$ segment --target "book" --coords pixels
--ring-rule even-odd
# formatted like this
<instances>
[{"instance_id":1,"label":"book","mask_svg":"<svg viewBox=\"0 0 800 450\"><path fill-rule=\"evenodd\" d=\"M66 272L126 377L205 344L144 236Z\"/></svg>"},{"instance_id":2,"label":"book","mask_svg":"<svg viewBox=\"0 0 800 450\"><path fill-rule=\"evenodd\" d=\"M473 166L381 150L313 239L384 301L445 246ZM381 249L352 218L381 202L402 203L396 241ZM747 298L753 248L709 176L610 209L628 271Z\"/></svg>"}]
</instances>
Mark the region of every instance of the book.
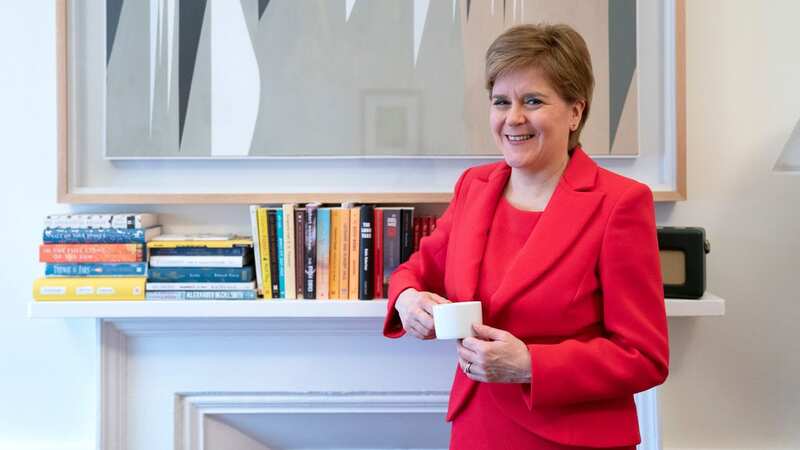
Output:
<instances>
[{"instance_id":1,"label":"book","mask_svg":"<svg viewBox=\"0 0 800 450\"><path fill-rule=\"evenodd\" d=\"M255 290L255 282L249 282L146 282L146 291L176 291L180 290L191 291L219 291L242 290Z\"/></svg>"},{"instance_id":2,"label":"book","mask_svg":"<svg viewBox=\"0 0 800 450\"><path fill-rule=\"evenodd\" d=\"M328 299L340 299L340 293L339 288L340 282L341 249L342 229L342 222L341 220L342 208L330 208L331 221L330 224L330 241L329 254Z\"/></svg>"},{"instance_id":3,"label":"book","mask_svg":"<svg viewBox=\"0 0 800 450\"><path fill-rule=\"evenodd\" d=\"M404 207L400 208L401 216L400 226L399 230L400 234L400 264L401 264L407 261L413 252L414 245L413 238L413 219L414 207Z\"/></svg>"},{"instance_id":4,"label":"book","mask_svg":"<svg viewBox=\"0 0 800 450\"><path fill-rule=\"evenodd\" d=\"M149 256L234 256L243 256L251 251L250 247L231 247L227 248L203 247L184 247L162 248L149 248Z\"/></svg>"},{"instance_id":5,"label":"book","mask_svg":"<svg viewBox=\"0 0 800 450\"><path fill-rule=\"evenodd\" d=\"M39 258L40 262L49 263L73 263L90 262L94 263L109 262L135 262L144 261L144 246L141 244L42 244L39 248Z\"/></svg>"},{"instance_id":6,"label":"book","mask_svg":"<svg viewBox=\"0 0 800 450\"><path fill-rule=\"evenodd\" d=\"M145 229L137 228L46 228L43 232L43 243L50 243L144 243L161 234L162 230L160 226L156 226Z\"/></svg>"},{"instance_id":7,"label":"book","mask_svg":"<svg viewBox=\"0 0 800 450\"><path fill-rule=\"evenodd\" d=\"M249 264L252 260L251 253L246 253L245 255L239 256L192 255L163 255L151 256L149 259L150 267L166 267L175 268L179 267L202 268L241 268Z\"/></svg>"},{"instance_id":8,"label":"book","mask_svg":"<svg viewBox=\"0 0 800 450\"><path fill-rule=\"evenodd\" d=\"M339 260L338 263L338 290L337 299L349 299L349 277L350 223L351 209L356 209L351 206L340 208L339 227L339 236L337 244L338 248L337 256Z\"/></svg>"},{"instance_id":9,"label":"book","mask_svg":"<svg viewBox=\"0 0 800 450\"><path fill-rule=\"evenodd\" d=\"M267 208L263 207L259 207L257 212L258 216L258 226L260 253L260 261L256 262L260 264L262 275L262 285L261 283L262 294L265 299L272 299L272 278L270 262L270 253L267 212Z\"/></svg>"},{"instance_id":10,"label":"book","mask_svg":"<svg viewBox=\"0 0 800 450\"><path fill-rule=\"evenodd\" d=\"M419 250L419 246L423 231L423 217L414 217L413 222L413 228L414 248L413 246L415 252Z\"/></svg>"},{"instance_id":11,"label":"book","mask_svg":"<svg viewBox=\"0 0 800 450\"><path fill-rule=\"evenodd\" d=\"M278 298L285 299L286 295L285 266L284 230L283 211L282 209L275 209L276 219L276 234L277 264L279 279L279 293Z\"/></svg>"},{"instance_id":12,"label":"book","mask_svg":"<svg viewBox=\"0 0 800 450\"><path fill-rule=\"evenodd\" d=\"M373 284L373 298L384 298L383 273L383 210L379 208L374 208L373 215L373 273L374 277Z\"/></svg>"},{"instance_id":13,"label":"book","mask_svg":"<svg viewBox=\"0 0 800 450\"><path fill-rule=\"evenodd\" d=\"M285 276L285 299L297 299L296 280L296 264L296 259L295 254L296 248L295 244L296 236L295 229L294 204L282 204L283 216L284 246Z\"/></svg>"},{"instance_id":14,"label":"book","mask_svg":"<svg viewBox=\"0 0 800 450\"><path fill-rule=\"evenodd\" d=\"M398 208L382 208L383 214L383 277L382 282L386 292L390 277L394 270L400 265L401 251L401 238L400 234L401 220L401 210Z\"/></svg>"},{"instance_id":15,"label":"book","mask_svg":"<svg viewBox=\"0 0 800 450\"><path fill-rule=\"evenodd\" d=\"M139 262L137 263L48 263L45 267L45 277L136 277L147 276L147 262Z\"/></svg>"},{"instance_id":16,"label":"book","mask_svg":"<svg viewBox=\"0 0 800 450\"><path fill-rule=\"evenodd\" d=\"M248 237L231 234L161 234L163 235L157 236L147 243L148 248L164 248L189 247L228 248L238 246L252 247L252 239Z\"/></svg>"},{"instance_id":17,"label":"book","mask_svg":"<svg viewBox=\"0 0 800 450\"><path fill-rule=\"evenodd\" d=\"M373 239L374 209L371 205L364 205L360 207L359 220L358 257L358 293L357 298L361 300L370 300L374 298L374 278L373 273L374 257L373 253L374 247Z\"/></svg>"},{"instance_id":18,"label":"book","mask_svg":"<svg viewBox=\"0 0 800 450\"><path fill-rule=\"evenodd\" d=\"M255 290L240 290L238 291L147 291L146 296L146 300L161 301L196 300L257 300L257 294Z\"/></svg>"},{"instance_id":19,"label":"book","mask_svg":"<svg viewBox=\"0 0 800 450\"><path fill-rule=\"evenodd\" d=\"M254 281L254 268L252 264L241 268L192 268L180 267L172 268L150 267L147 274L148 281L157 282L246 282Z\"/></svg>"},{"instance_id":20,"label":"book","mask_svg":"<svg viewBox=\"0 0 800 450\"><path fill-rule=\"evenodd\" d=\"M34 280L33 291L33 296L36 301L101 301L124 300L145 300L145 277L42 277Z\"/></svg>"},{"instance_id":21,"label":"book","mask_svg":"<svg viewBox=\"0 0 800 450\"><path fill-rule=\"evenodd\" d=\"M261 260L261 254L259 230L258 213L259 205L250 205L249 209L250 213L250 220L255 262L257 291L261 294L263 286L263 278Z\"/></svg>"},{"instance_id":22,"label":"book","mask_svg":"<svg viewBox=\"0 0 800 450\"><path fill-rule=\"evenodd\" d=\"M45 216L45 228L69 228L86 229L91 228L142 229L152 227L158 225L158 218L156 214L144 213L123 213L121 214L53 214Z\"/></svg>"},{"instance_id":23,"label":"book","mask_svg":"<svg viewBox=\"0 0 800 450\"><path fill-rule=\"evenodd\" d=\"M350 209L350 229L348 239L348 244L349 248L348 255L348 294L346 298L351 299L359 299L359 262L360 256L359 251L360 239L361 215L365 208L369 208L368 204L362 206L356 206Z\"/></svg>"},{"instance_id":24,"label":"book","mask_svg":"<svg viewBox=\"0 0 800 450\"><path fill-rule=\"evenodd\" d=\"M317 240L316 232L317 228L317 211L319 208L319 203L311 203L306 205L306 210L304 260L304 299L316 299L316 278L317 262L316 258Z\"/></svg>"},{"instance_id":25,"label":"book","mask_svg":"<svg viewBox=\"0 0 800 450\"><path fill-rule=\"evenodd\" d=\"M268 245L269 249L269 262L271 278L271 298L276 299L280 299L279 271L278 260L278 253L277 249L278 245L277 239L276 212L274 208L268 208L267 213Z\"/></svg>"},{"instance_id":26,"label":"book","mask_svg":"<svg viewBox=\"0 0 800 450\"><path fill-rule=\"evenodd\" d=\"M330 253L330 208L319 208L317 212L317 225L316 238L317 242L316 251L317 270L316 271L316 298L324 300L329 298L329 273L330 267L329 263Z\"/></svg>"},{"instance_id":27,"label":"book","mask_svg":"<svg viewBox=\"0 0 800 450\"><path fill-rule=\"evenodd\" d=\"M305 232L306 212L304 208L297 208L294 212L295 244L295 286L297 299L304 299L305 267L304 262Z\"/></svg>"}]
</instances>

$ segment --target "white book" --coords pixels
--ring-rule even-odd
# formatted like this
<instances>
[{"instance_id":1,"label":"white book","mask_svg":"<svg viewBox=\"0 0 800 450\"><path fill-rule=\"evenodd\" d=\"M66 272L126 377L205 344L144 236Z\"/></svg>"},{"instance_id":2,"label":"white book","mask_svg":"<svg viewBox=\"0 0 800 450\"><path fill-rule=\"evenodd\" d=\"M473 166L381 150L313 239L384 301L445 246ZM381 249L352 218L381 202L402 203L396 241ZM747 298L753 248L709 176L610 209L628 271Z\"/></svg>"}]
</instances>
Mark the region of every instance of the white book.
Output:
<instances>
[{"instance_id":1,"label":"white book","mask_svg":"<svg viewBox=\"0 0 800 450\"><path fill-rule=\"evenodd\" d=\"M283 241L284 247L284 263L285 285L285 299L296 299L295 264L295 232L294 227L295 223L294 216L295 204L282 204L283 216L283 225L284 237Z\"/></svg>"},{"instance_id":2,"label":"white book","mask_svg":"<svg viewBox=\"0 0 800 450\"><path fill-rule=\"evenodd\" d=\"M177 291L181 290L192 291L216 291L239 290L250 290L255 289L255 282L197 282L193 283L175 282L148 282L146 285L146 290L151 291Z\"/></svg>"},{"instance_id":3,"label":"white book","mask_svg":"<svg viewBox=\"0 0 800 450\"><path fill-rule=\"evenodd\" d=\"M150 213L121 213L117 214L53 214L45 216L45 228L109 228L134 229L149 228L158 225L158 215Z\"/></svg>"},{"instance_id":4,"label":"white book","mask_svg":"<svg viewBox=\"0 0 800 450\"><path fill-rule=\"evenodd\" d=\"M195 256L173 255L156 255L149 258L150 267L207 267L230 268L237 268L244 267L244 257L240 256Z\"/></svg>"}]
</instances>

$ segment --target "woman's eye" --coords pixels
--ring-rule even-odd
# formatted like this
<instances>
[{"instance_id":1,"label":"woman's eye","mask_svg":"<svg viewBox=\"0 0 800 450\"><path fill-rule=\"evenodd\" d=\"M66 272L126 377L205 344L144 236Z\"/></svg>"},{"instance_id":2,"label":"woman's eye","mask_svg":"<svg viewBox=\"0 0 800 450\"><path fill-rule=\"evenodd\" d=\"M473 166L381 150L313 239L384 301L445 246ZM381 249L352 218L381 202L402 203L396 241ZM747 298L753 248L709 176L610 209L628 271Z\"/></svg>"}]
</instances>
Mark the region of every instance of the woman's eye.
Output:
<instances>
[{"instance_id":1,"label":"woman's eye","mask_svg":"<svg viewBox=\"0 0 800 450\"><path fill-rule=\"evenodd\" d=\"M497 99L493 99L492 103L494 106L498 106L507 105L508 103L508 101L504 99L496 98Z\"/></svg>"},{"instance_id":2,"label":"woman's eye","mask_svg":"<svg viewBox=\"0 0 800 450\"><path fill-rule=\"evenodd\" d=\"M529 98L525 98L524 103L527 105L534 106L538 105L542 103L540 99L533 97L527 97Z\"/></svg>"}]
</instances>

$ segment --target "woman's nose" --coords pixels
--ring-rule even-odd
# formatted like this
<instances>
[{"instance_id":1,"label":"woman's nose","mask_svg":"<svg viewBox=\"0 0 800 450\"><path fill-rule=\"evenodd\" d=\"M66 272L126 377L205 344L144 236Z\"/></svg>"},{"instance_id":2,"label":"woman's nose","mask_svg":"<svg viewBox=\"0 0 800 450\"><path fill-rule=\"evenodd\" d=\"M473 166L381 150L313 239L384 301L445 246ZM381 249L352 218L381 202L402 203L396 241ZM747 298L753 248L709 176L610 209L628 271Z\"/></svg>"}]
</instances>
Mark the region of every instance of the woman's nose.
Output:
<instances>
[{"instance_id":1,"label":"woman's nose","mask_svg":"<svg viewBox=\"0 0 800 450\"><path fill-rule=\"evenodd\" d=\"M513 105L509 108L506 118L506 125L512 126L519 125L524 123L526 119L524 114L522 110L519 106Z\"/></svg>"}]
</instances>

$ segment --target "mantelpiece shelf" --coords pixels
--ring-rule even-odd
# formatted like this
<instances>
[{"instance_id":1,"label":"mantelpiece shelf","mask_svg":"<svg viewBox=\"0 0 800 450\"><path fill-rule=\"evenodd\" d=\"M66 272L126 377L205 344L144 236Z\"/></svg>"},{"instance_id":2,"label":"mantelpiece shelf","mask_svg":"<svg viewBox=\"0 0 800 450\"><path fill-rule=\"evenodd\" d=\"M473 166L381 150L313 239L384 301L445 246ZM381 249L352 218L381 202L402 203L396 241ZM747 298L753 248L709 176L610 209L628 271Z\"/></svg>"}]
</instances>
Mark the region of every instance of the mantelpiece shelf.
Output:
<instances>
[{"instance_id":1,"label":"mantelpiece shelf","mask_svg":"<svg viewBox=\"0 0 800 450\"><path fill-rule=\"evenodd\" d=\"M91 318L100 319L133 318L141 319L152 318L191 318L202 319L225 318L272 318L276 319L307 318L383 318L386 311L386 300L363 301L347 300L325 301L150 301L110 302L30 302L28 315L32 318ZM725 300L707 292L700 300L666 299L667 315L671 317L706 316L723 316L725 311Z\"/></svg>"}]
</instances>

